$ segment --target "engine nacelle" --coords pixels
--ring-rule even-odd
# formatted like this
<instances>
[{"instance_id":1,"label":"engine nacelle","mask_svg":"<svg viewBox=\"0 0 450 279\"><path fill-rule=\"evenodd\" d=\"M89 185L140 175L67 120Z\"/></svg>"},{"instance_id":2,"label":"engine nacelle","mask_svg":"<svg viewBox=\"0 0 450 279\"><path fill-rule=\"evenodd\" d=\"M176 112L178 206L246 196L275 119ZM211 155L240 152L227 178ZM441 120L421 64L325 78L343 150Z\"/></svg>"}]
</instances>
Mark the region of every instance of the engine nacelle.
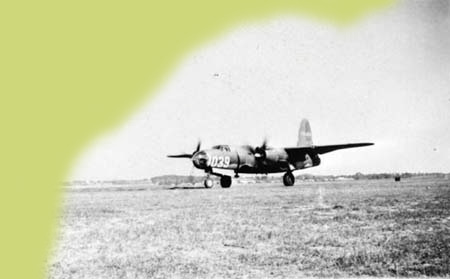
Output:
<instances>
[{"instance_id":1,"label":"engine nacelle","mask_svg":"<svg viewBox=\"0 0 450 279\"><path fill-rule=\"evenodd\" d=\"M312 157L312 160L313 166L317 166L320 165L321 161L320 157L316 154Z\"/></svg>"},{"instance_id":2,"label":"engine nacelle","mask_svg":"<svg viewBox=\"0 0 450 279\"><path fill-rule=\"evenodd\" d=\"M297 169L303 169L312 167L320 165L321 161L318 155L316 154L306 154L305 157L304 161L300 161L296 162L295 167Z\"/></svg>"},{"instance_id":3,"label":"engine nacelle","mask_svg":"<svg viewBox=\"0 0 450 279\"><path fill-rule=\"evenodd\" d=\"M260 147L256 147L254 153L255 158L258 160L262 161L266 159L267 155L267 153L265 149Z\"/></svg>"}]
</instances>

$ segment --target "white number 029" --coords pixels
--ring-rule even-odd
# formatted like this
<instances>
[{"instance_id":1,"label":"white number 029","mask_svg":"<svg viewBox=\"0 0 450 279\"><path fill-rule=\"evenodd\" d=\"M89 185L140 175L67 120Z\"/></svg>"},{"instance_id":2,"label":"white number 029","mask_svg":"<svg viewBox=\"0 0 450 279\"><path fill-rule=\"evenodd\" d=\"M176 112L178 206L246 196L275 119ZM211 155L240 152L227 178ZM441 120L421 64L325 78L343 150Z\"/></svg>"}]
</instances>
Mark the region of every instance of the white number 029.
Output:
<instances>
[{"instance_id":1,"label":"white number 029","mask_svg":"<svg viewBox=\"0 0 450 279\"><path fill-rule=\"evenodd\" d=\"M211 157L210 158L209 165L212 167L225 168L229 166L230 162L230 157L228 156L213 156Z\"/></svg>"}]
</instances>

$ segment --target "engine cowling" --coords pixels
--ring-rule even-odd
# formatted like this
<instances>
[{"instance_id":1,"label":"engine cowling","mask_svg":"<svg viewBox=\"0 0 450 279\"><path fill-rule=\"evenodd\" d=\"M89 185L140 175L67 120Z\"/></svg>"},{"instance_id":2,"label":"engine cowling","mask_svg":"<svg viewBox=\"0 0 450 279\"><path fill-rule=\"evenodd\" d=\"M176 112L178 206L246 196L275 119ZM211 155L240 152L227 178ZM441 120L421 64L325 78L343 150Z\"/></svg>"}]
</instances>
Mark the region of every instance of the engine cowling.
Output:
<instances>
[{"instance_id":1,"label":"engine cowling","mask_svg":"<svg viewBox=\"0 0 450 279\"><path fill-rule=\"evenodd\" d=\"M312 155L312 160L313 166L317 166L320 165L321 161L320 157L316 154L315 153L313 157Z\"/></svg>"},{"instance_id":2,"label":"engine cowling","mask_svg":"<svg viewBox=\"0 0 450 279\"><path fill-rule=\"evenodd\" d=\"M316 154L306 154L304 160L296 163L295 166L296 169L302 169L309 168L311 167L320 165L321 161L318 155Z\"/></svg>"},{"instance_id":3,"label":"engine cowling","mask_svg":"<svg viewBox=\"0 0 450 279\"><path fill-rule=\"evenodd\" d=\"M260 147L256 147L254 153L255 158L258 160L262 161L266 159L267 155L266 151L265 149Z\"/></svg>"}]
</instances>

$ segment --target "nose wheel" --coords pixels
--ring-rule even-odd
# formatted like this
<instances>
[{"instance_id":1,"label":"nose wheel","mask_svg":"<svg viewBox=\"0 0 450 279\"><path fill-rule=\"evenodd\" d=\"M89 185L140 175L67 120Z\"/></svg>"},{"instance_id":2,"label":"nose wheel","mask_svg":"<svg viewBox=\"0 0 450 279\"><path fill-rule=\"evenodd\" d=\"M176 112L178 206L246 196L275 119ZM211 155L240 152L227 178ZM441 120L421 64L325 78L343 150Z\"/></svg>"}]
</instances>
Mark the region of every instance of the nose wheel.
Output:
<instances>
[{"instance_id":1,"label":"nose wheel","mask_svg":"<svg viewBox=\"0 0 450 279\"><path fill-rule=\"evenodd\" d=\"M220 184L222 188L227 188L231 187L232 181L232 180L231 176L229 176L218 173L213 172L212 169L208 169L210 170L207 170L207 176L204 182L204 184L205 188L209 188L213 187L213 181L210 177L210 175L220 176Z\"/></svg>"},{"instance_id":2,"label":"nose wheel","mask_svg":"<svg viewBox=\"0 0 450 279\"><path fill-rule=\"evenodd\" d=\"M283 175L283 184L286 186L293 186L295 182L295 178L293 174L291 173L293 172L288 172Z\"/></svg>"},{"instance_id":3,"label":"nose wheel","mask_svg":"<svg viewBox=\"0 0 450 279\"><path fill-rule=\"evenodd\" d=\"M207 177L204 182L204 187L207 188L212 188L213 186L213 180L208 177Z\"/></svg>"}]
</instances>

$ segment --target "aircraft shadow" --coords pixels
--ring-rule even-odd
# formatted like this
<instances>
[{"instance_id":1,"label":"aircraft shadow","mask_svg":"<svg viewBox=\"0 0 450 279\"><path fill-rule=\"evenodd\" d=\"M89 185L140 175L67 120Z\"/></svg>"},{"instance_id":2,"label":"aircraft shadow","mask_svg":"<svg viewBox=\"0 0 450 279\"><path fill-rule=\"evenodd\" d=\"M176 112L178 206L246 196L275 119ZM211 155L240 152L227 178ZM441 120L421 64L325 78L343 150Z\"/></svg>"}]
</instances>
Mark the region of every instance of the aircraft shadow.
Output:
<instances>
[{"instance_id":1,"label":"aircraft shadow","mask_svg":"<svg viewBox=\"0 0 450 279\"><path fill-rule=\"evenodd\" d=\"M175 187L165 188L168 190L179 190L177 189L186 190L199 190L206 189L205 187L193 186L173 186Z\"/></svg>"}]
</instances>

